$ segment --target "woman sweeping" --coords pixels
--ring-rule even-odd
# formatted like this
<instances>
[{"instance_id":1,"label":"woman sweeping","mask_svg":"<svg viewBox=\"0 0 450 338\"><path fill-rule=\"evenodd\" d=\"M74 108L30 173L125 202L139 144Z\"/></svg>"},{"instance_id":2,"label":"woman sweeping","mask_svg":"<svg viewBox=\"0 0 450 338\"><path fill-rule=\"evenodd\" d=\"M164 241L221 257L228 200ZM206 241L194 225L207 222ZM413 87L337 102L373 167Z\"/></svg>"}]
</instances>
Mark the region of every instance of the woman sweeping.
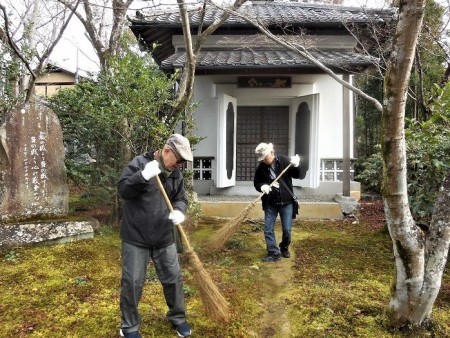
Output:
<instances>
[{"instance_id":1,"label":"woman sweeping","mask_svg":"<svg viewBox=\"0 0 450 338\"><path fill-rule=\"evenodd\" d=\"M260 143L255 150L256 158L260 162L256 170L254 178L254 186L257 191L264 193L261 199L264 212L264 233L267 252L267 256L263 258L263 262L275 262L280 260L280 255L286 258L290 257L289 247L291 240L292 219L295 218L298 211L298 203L293 191L292 178L300 178L301 172L300 165L300 159L298 155L290 157L276 154L272 143ZM274 228L276 219L279 213L282 226L282 238L281 243L277 244ZM287 166L291 166L276 184L270 185Z\"/></svg>"}]
</instances>

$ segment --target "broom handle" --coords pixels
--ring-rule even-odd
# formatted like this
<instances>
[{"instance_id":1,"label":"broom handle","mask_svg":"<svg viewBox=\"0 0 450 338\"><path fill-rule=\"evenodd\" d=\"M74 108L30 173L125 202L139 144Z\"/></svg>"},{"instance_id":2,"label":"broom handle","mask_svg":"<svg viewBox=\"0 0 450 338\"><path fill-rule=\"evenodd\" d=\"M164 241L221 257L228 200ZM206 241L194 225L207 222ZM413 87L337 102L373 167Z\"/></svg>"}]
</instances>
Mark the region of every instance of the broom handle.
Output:
<instances>
[{"instance_id":1,"label":"broom handle","mask_svg":"<svg viewBox=\"0 0 450 338\"><path fill-rule=\"evenodd\" d=\"M168 208L169 208L170 212L173 212L174 210L172 205L165 190L159 177L159 175L156 175L156 179L159 187L164 198ZM189 242L187 237L181 225L182 224L177 224L177 227L184 243L185 243L187 247L187 251L191 251L192 249Z\"/></svg>"},{"instance_id":2,"label":"broom handle","mask_svg":"<svg viewBox=\"0 0 450 338\"><path fill-rule=\"evenodd\" d=\"M272 187L282 176L287 170L291 167L292 163L289 163L289 164L278 176L269 186L270 187ZM259 201L265 193L261 193L258 197L253 203L255 203Z\"/></svg>"}]
</instances>

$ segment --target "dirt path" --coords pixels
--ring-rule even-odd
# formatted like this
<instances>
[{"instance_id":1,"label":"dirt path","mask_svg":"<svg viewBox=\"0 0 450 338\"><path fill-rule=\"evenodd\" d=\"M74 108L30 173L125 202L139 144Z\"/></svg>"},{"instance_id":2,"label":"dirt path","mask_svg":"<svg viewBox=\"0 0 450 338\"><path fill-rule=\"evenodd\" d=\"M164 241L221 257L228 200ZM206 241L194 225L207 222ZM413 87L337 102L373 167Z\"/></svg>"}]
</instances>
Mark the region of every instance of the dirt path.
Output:
<instances>
[{"instance_id":1,"label":"dirt path","mask_svg":"<svg viewBox=\"0 0 450 338\"><path fill-rule=\"evenodd\" d=\"M282 257L280 261L273 263L265 263L266 267L271 270L270 277L264 285L264 291L265 295L262 305L265 311L265 312L261 320L261 329L259 333L260 337L265 338L286 337L290 336L290 321L288 317L286 302L286 294L294 276L293 270L294 260L294 256L291 250L291 258L287 259Z\"/></svg>"}]
</instances>

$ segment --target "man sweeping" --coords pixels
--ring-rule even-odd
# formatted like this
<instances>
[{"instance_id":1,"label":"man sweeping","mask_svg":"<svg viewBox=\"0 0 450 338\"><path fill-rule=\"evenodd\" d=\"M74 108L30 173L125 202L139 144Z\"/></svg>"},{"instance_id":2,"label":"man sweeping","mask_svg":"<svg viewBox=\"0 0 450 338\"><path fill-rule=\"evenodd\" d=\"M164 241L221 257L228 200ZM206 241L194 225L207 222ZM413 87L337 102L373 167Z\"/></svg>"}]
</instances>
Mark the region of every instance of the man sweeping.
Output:
<instances>
[{"instance_id":1,"label":"man sweeping","mask_svg":"<svg viewBox=\"0 0 450 338\"><path fill-rule=\"evenodd\" d=\"M123 170L118 183L119 194L123 201L123 213L120 233L122 241L122 270L120 304L122 322L120 333L121 337L134 338L140 338L139 328L141 322L138 307L146 277L147 267L149 260L153 261L158 278L162 285L165 299L168 306L167 319L172 323L179 337L188 337L191 333L191 329L186 320L186 314L183 285L176 244L175 245L173 227L183 222L185 218L184 214L187 208L187 201L182 175L179 166L186 161L192 161L193 157L188 139L178 134L173 134L168 139L165 145L162 149L140 155L134 158ZM173 207L173 212L169 211L156 179L158 175Z\"/></svg>"},{"instance_id":2,"label":"man sweeping","mask_svg":"<svg viewBox=\"0 0 450 338\"><path fill-rule=\"evenodd\" d=\"M273 144L271 143L260 143L255 150L256 158L260 162L256 170L254 178L254 186L257 191L264 193L261 199L265 216L264 233L267 252L267 256L263 258L263 262L275 262L280 260L280 255L286 258L290 257L289 246L291 242L291 238L292 220L298 211L296 198L293 192L292 178L299 178L301 173L299 165L300 159L298 155L289 157L275 154ZM278 246L277 244L274 228L276 219L279 214L282 226L282 239ZM287 166L290 166L277 182L270 186L283 171Z\"/></svg>"}]
</instances>

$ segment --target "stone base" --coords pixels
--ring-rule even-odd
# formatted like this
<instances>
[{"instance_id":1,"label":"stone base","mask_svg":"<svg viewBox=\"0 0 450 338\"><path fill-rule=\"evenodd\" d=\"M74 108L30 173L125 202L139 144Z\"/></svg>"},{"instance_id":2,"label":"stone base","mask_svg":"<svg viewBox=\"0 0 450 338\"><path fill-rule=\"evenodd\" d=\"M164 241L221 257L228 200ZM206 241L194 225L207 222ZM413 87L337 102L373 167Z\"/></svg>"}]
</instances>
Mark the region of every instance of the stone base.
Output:
<instances>
[{"instance_id":1,"label":"stone base","mask_svg":"<svg viewBox=\"0 0 450 338\"><path fill-rule=\"evenodd\" d=\"M32 223L0 224L0 247L28 246L42 244L55 244L64 243L92 238L94 237L94 228L98 227L98 221L94 219L89 220L67 221L45 221Z\"/></svg>"},{"instance_id":2,"label":"stone base","mask_svg":"<svg viewBox=\"0 0 450 338\"><path fill-rule=\"evenodd\" d=\"M340 219L343 215L339 204L335 202L305 202L301 201L300 204L299 215L296 219L306 219L310 220L315 219ZM203 215L207 217L219 217L228 218L237 216L241 212L251 203L248 201L219 201L215 202L207 201L200 201L200 203ZM264 212L260 201L249 211L248 218L264 219Z\"/></svg>"},{"instance_id":3,"label":"stone base","mask_svg":"<svg viewBox=\"0 0 450 338\"><path fill-rule=\"evenodd\" d=\"M333 200L340 204L342 211L343 215L346 216L357 214L359 209L359 204L356 199L351 196L344 196L341 194L336 194Z\"/></svg>"}]
</instances>

